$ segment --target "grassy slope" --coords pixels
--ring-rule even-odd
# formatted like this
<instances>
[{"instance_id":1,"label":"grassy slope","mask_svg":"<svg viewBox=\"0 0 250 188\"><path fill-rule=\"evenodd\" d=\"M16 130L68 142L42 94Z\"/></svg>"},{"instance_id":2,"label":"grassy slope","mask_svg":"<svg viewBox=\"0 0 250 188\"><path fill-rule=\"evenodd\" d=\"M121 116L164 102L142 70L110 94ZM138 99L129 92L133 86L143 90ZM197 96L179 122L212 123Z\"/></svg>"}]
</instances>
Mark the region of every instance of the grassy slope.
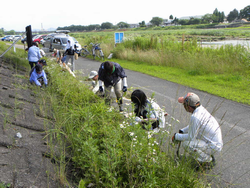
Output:
<instances>
[{"instance_id":1,"label":"grassy slope","mask_svg":"<svg viewBox=\"0 0 250 188\"><path fill-rule=\"evenodd\" d=\"M194 88L228 99L238 102L250 105L250 82L249 77L237 76L223 74L223 75L212 74L208 75L191 75L186 71L181 69L163 66L151 66L146 64L129 61L120 60L116 59L111 60L117 62L122 66L127 69L137 71L163 79Z\"/></svg>"}]
</instances>

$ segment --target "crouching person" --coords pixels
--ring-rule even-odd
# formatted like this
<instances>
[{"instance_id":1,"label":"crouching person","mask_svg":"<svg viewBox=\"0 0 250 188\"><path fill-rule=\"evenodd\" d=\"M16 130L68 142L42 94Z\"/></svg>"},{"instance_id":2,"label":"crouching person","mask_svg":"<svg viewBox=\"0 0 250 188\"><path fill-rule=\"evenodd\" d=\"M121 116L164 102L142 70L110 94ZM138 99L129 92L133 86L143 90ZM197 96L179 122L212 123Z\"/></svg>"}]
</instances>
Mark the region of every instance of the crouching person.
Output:
<instances>
[{"instance_id":1,"label":"crouching person","mask_svg":"<svg viewBox=\"0 0 250 188\"><path fill-rule=\"evenodd\" d=\"M122 112L123 110L123 105L122 92L126 92L127 90L127 77L123 68L117 63L109 61L107 61L101 64L98 72L99 88L100 93L104 93L105 100L106 104L110 105L111 101L111 88L114 87L114 89L118 104L119 108L119 111ZM103 82L104 84L104 90L103 87ZM123 84L123 88L122 86Z\"/></svg>"},{"instance_id":2,"label":"crouching person","mask_svg":"<svg viewBox=\"0 0 250 188\"><path fill-rule=\"evenodd\" d=\"M152 100L149 100L146 95L142 90L137 89L133 91L131 95L131 101L134 106L134 112L136 116L135 121L141 124L144 129L145 129L145 125L151 124L151 130L155 131L153 132L158 132L159 130L159 128L165 128L165 115L164 110L160 108L160 107L157 103Z\"/></svg>"},{"instance_id":3,"label":"crouching person","mask_svg":"<svg viewBox=\"0 0 250 188\"><path fill-rule=\"evenodd\" d=\"M177 141L181 141L183 146L185 150L193 156L199 165L206 167L211 167L215 165L215 160L214 155L222 150L223 146L222 136L221 129L218 123L214 117L201 105L198 95L193 93L189 93L184 97L179 97L178 102L183 104L186 111L192 114L191 117L190 122L188 126L179 130L179 133L175 133L172 138L173 142Z\"/></svg>"},{"instance_id":4,"label":"crouching person","mask_svg":"<svg viewBox=\"0 0 250 188\"><path fill-rule=\"evenodd\" d=\"M46 88L47 86L47 78L46 74L42 68L42 65L41 64L37 64L36 66L35 64L35 69L33 71L30 76L30 83L33 84L33 83L40 87L42 87L43 83L44 84Z\"/></svg>"}]
</instances>

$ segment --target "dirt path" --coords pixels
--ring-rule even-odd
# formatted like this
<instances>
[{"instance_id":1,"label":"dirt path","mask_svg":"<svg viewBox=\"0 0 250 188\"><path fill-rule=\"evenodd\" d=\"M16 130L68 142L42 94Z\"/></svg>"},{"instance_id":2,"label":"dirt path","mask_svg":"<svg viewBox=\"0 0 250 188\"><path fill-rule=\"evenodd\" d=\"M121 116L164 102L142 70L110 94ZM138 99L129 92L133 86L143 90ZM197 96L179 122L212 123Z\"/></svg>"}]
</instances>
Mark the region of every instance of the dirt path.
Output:
<instances>
[{"instance_id":1,"label":"dirt path","mask_svg":"<svg viewBox=\"0 0 250 188\"><path fill-rule=\"evenodd\" d=\"M7 187L43 188L48 187L54 188L55 187L60 187L56 180L55 173L55 164L52 163L50 158L43 157L49 151L46 140L44 138L45 134L45 130L52 126L50 120L44 116L39 107L39 103L34 92L30 87L28 82L27 71L22 67L16 67L13 63L3 59L0 59L0 156L1 154L0 163L0 187L4 185ZM21 134L21 138L17 137L17 134Z\"/></svg>"}]
</instances>

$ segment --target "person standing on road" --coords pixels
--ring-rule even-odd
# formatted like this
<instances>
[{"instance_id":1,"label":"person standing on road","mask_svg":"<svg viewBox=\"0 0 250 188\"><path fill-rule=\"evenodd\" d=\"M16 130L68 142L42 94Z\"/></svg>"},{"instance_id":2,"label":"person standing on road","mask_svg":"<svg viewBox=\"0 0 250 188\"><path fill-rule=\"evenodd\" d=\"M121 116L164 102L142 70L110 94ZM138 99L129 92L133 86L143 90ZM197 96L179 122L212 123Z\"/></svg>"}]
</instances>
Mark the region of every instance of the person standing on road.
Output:
<instances>
[{"instance_id":1,"label":"person standing on road","mask_svg":"<svg viewBox=\"0 0 250 188\"><path fill-rule=\"evenodd\" d=\"M74 45L74 41L69 39L68 39L66 47L66 50L64 54L66 55L66 64L68 65L69 60L71 59L71 71L73 72L75 70L74 57L75 50L74 47L75 49Z\"/></svg>"},{"instance_id":2,"label":"person standing on road","mask_svg":"<svg viewBox=\"0 0 250 188\"><path fill-rule=\"evenodd\" d=\"M175 133L172 138L173 142L177 141L181 141L183 146L187 152L193 155L194 158L201 164L210 164L215 163L214 154L221 151L223 147L222 135L220 126L216 120L201 104L198 95L193 93L189 93L184 97L179 97L178 102L183 104L186 111L192 114L191 117L190 122L188 126L179 130L179 133Z\"/></svg>"},{"instance_id":3,"label":"person standing on road","mask_svg":"<svg viewBox=\"0 0 250 188\"><path fill-rule=\"evenodd\" d=\"M109 61L107 61L101 64L98 72L99 78L98 77L99 83L99 90L102 94L104 92L104 95L106 104L110 105L111 101L111 88L114 87L114 89L117 100L119 107L119 111L122 112L123 110L123 105L122 92L120 91L126 92L127 90L127 77L123 68L117 63ZM104 84L104 89L103 91L103 82ZM122 81L123 83L123 89L122 86Z\"/></svg>"},{"instance_id":4,"label":"person standing on road","mask_svg":"<svg viewBox=\"0 0 250 188\"><path fill-rule=\"evenodd\" d=\"M145 130L145 125L150 124L151 124L151 130L153 130L156 132L160 131L159 130L159 128L164 128L165 126L165 115L164 110L160 108L160 107L155 101L147 99L147 97L145 93L141 90L137 89L133 91L131 95L131 100L134 105L134 112L136 116L135 121L141 124Z\"/></svg>"},{"instance_id":5,"label":"person standing on road","mask_svg":"<svg viewBox=\"0 0 250 188\"><path fill-rule=\"evenodd\" d=\"M35 66L40 59L41 57L40 51L38 47L37 43L33 42L32 45L28 50L28 59L31 69Z\"/></svg>"}]
</instances>

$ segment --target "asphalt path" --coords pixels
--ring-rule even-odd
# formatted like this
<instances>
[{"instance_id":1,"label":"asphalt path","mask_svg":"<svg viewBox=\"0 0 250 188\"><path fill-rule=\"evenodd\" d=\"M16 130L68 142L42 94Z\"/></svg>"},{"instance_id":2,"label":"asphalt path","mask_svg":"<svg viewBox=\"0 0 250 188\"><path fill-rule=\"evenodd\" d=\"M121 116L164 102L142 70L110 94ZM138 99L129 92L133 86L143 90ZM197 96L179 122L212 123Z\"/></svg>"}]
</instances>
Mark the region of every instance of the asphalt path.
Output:
<instances>
[{"instance_id":1,"label":"asphalt path","mask_svg":"<svg viewBox=\"0 0 250 188\"><path fill-rule=\"evenodd\" d=\"M191 88L144 74L138 72L125 69L128 82L128 87L139 88L143 90L149 98L153 95L159 105L171 116L179 120L180 123L174 124L172 133L177 132L180 128L184 127L188 124L191 114L188 114L184 109L182 105L177 102L178 97L185 96L187 92L193 92L199 95L202 104L209 112L213 114L221 126L222 130L224 146L222 152L216 156L216 166L209 174L213 174L212 178L212 187L233 187L238 188L249 187L250 182L249 178L250 172L250 157L249 140L250 134L249 130L250 118L250 106L242 104L219 97ZM101 63L90 59L79 57L75 65L77 72L81 72L82 76L87 76L93 70L98 71Z\"/></svg>"}]
</instances>

